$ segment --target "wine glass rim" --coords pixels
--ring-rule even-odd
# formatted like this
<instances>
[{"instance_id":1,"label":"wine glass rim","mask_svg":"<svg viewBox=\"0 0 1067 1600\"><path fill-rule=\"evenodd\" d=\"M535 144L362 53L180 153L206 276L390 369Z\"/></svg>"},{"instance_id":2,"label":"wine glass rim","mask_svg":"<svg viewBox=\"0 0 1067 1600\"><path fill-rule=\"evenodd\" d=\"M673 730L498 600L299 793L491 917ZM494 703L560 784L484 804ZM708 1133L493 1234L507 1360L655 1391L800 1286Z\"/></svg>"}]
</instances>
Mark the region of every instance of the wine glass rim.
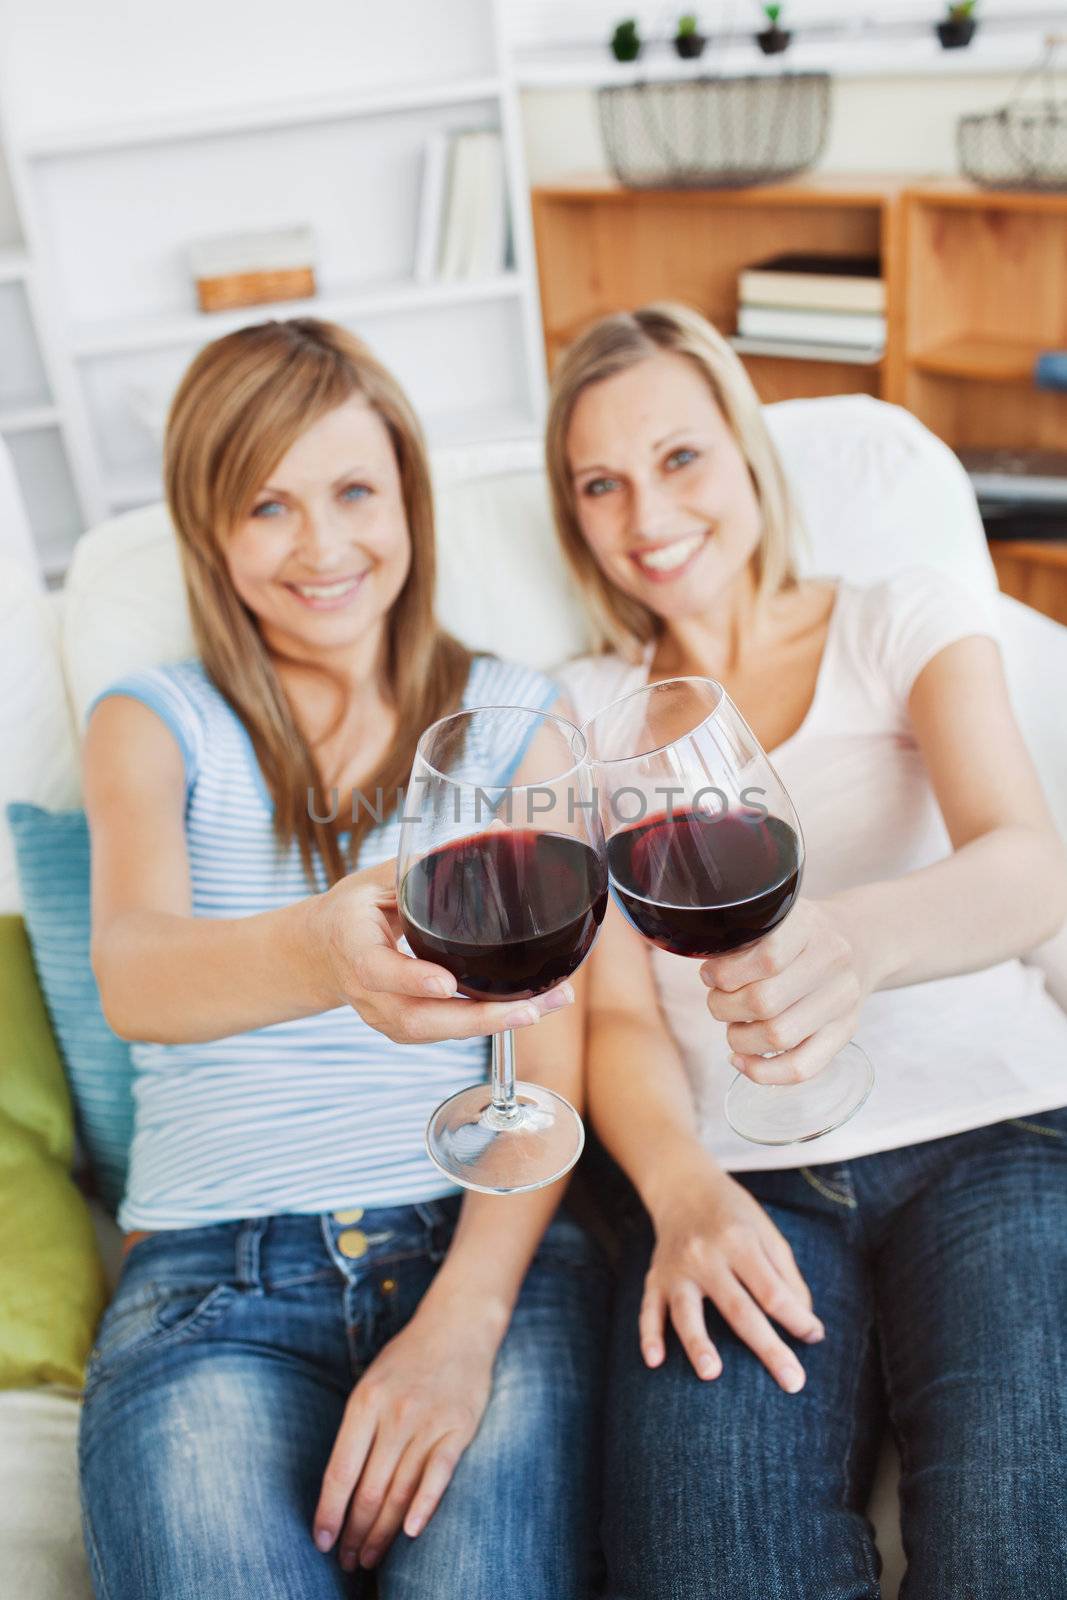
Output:
<instances>
[{"instance_id":1,"label":"wine glass rim","mask_svg":"<svg viewBox=\"0 0 1067 1600\"><path fill-rule=\"evenodd\" d=\"M554 722L567 731L571 737L572 753L574 749L574 738L580 742L580 749L570 767L559 773L543 777L537 782L507 785L510 790L517 791L541 787L549 783L559 782L577 772L587 757L588 745L582 730L569 719L555 712L543 711L527 706L491 704L460 709L438 719L422 731L416 746L416 757L430 773L442 781L458 787L478 787L469 779L454 777L441 771L425 756L422 743L433 733L447 723L463 718L470 718L485 711L518 712L543 722ZM486 779L486 787L494 786Z\"/></svg>"},{"instance_id":2,"label":"wine glass rim","mask_svg":"<svg viewBox=\"0 0 1067 1600\"><path fill-rule=\"evenodd\" d=\"M632 762L662 753L681 738L690 737L698 728L718 715L727 696L724 686L713 678L697 675L681 675L644 684L608 702L582 724L582 736L597 719L627 702L641 696L651 696L654 692L681 684L709 686L718 693L715 706L693 726L675 737L647 750L632 751L623 756L599 757L589 752L589 741L586 737L587 761L592 766L603 767Z\"/></svg>"}]
</instances>

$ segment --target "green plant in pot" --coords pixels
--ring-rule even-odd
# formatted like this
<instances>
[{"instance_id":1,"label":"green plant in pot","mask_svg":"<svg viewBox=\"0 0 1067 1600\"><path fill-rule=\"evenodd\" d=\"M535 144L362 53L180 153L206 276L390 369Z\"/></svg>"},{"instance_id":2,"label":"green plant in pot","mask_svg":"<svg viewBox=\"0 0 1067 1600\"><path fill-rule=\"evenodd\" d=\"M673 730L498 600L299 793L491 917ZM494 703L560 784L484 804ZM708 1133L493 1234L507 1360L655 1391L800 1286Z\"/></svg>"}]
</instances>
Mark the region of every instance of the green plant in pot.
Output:
<instances>
[{"instance_id":1,"label":"green plant in pot","mask_svg":"<svg viewBox=\"0 0 1067 1600\"><path fill-rule=\"evenodd\" d=\"M964 47L971 42L977 27L977 19L975 15L977 0L954 0L948 4L946 19L935 26L942 48L948 49Z\"/></svg>"},{"instance_id":2,"label":"green plant in pot","mask_svg":"<svg viewBox=\"0 0 1067 1600\"><path fill-rule=\"evenodd\" d=\"M611 40L611 48L616 59L621 62L631 62L637 59L642 49L642 42L639 36L637 22L633 19L628 19L618 23Z\"/></svg>"},{"instance_id":3,"label":"green plant in pot","mask_svg":"<svg viewBox=\"0 0 1067 1600\"><path fill-rule=\"evenodd\" d=\"M705 36L698 31L697 19L694 14L684 14L679 18L676 35L674 39L674 47L678 55L684 59L696 59L702 54L706 41Z\"/></svg>"},{"instance_id":4,"label":"green plant in pot","mask_svg":"<svg viewBox=\"0 0 1067 1600\"><path fill-rule=\"evenodd\" d=\"M790 31L783 29L780 25L780 19L783 8L782 4L762 4L761 9L768 25L755 36L760 49L767 55L782 53L788 46L792 36Z\"/></svg>"}]
</instances>

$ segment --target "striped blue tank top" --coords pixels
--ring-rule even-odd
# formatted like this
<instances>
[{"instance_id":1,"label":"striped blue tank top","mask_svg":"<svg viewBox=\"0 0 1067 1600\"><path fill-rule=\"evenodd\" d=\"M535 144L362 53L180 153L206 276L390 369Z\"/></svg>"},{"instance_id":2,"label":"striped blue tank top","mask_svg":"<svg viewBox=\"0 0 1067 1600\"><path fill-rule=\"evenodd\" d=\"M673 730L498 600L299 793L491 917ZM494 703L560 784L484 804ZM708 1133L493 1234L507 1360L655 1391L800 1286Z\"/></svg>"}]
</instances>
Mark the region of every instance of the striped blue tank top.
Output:
<instances>
[{"instance_id":1,"label":"striped blue tank top","mask_svg":"<svg viewBox=\"0 0 1067 1600\"><path fill-rule=\"evenodd\" d=\"M413 1203L450 1193L453 1188L424 1153L424 1127L438 1101L487 1075L489 1045L486 1039L399 1046L373 1030L348 1006L207 1043L133 1044L135 1121L127 1187L118 1219L126 1230L177 1228L263 1215ZM186 788L185 820L194 916L228 918L267 912L305 897L309 891L297 849L279 853L272 823L272 803L246 728L195 660L130 674L104 692L139 699L163 720L183 753ZM535 670L480 656L472 664L462 704L549 707L559 696L555 684ZM366 836L357 865L373 866L398 854L401 814L397 811ZM504 785L522 752L519 744L492 753Z\"/></svg>"}]
</instances>

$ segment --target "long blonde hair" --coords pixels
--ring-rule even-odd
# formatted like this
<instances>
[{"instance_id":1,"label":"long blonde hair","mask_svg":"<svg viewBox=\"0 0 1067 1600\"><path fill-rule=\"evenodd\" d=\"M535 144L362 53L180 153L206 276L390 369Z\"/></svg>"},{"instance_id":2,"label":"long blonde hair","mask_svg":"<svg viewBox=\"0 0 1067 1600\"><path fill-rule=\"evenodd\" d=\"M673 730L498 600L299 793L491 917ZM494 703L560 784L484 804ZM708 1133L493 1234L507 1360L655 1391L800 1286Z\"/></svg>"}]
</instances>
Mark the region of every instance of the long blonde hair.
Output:
<instances>
[{"instance_id":1,"label":"long blonde hair","mask_svg":"<svg viewBox=\"0 0 1067 1600\"><path fill-rule=\"evenodd\" d=\"M671 351L686 357L701 373L745 457L762 515L762 534L755 558L758 593L764 597L796 582L793 544L801 526L782 467L762 414L759 400L742 364L725 339L698 313L680 304L657 302L634 311L607 316L594 323L564 352L553 375L546 435L546 462L555 523L563 550L586 604L599 649L619 651L630 660L661 634L662 622L646 605L621 591L601 570L582 534L567 450L567 440L576 401L588 386L625 371L661 351Z\"/></svg>"},{"instance_id":2,"label":"long blonde hair","mask_svg":"<svg viewBox=\"0 0 1067 1600\"><path fill-rule=\"evenodd\" d=\"M382 817L395 808L397 790L406 782L421 729L458 705L472 660L469 651L439 627L434 615L435 551L431 480L421 427L400 385L358 338L334 324L303 318L248 327L211 342L196 356L177 390L167 423L164 472L168 505L178 537L195 641L207 674L247 728L274 804L274 830L282 848L296 842L310 884L318 861L332 883L349 871L375 818L361 808L344 853L335 823L317 820L330 814L324 775L298 724L256 620L232 586L224 554L227 537L249 513L256 494L295 440L316 420L354 395L361 395L383 420L395 451L412 552L409 573L387 619L383 685L397 711L397 736L364 790L383 795Z\"/></svg>"}]
</instances>

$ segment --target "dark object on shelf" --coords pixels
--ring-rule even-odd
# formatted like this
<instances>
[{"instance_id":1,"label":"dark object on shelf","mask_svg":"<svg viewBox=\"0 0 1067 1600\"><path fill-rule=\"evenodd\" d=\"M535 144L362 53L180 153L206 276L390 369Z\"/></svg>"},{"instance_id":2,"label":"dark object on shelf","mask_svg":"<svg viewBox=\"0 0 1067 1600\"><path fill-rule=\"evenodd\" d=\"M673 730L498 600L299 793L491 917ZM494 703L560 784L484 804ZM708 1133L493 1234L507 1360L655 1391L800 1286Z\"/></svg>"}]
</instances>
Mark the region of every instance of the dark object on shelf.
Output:
<instances>
[{"instance_id":1,"label":"dark object on shelf","mask_svg":"<svg viewBox=\"0 0 1067 1600\"><path fill-rule=\"evenodd\" d=\"M1056 99L1053 63L1058 41L1051 37L1040 60L1021 77L1007 104L992 112L963 116L957 124L957 151L963 174L983 187L1009 190L1067 192L1067 100ZM1032 81L1045 85L1043 98L1025 99L1026 86Z\"/></svg>"},{"instance_id":2,"label":"dark object on shelf","mask_svg":"<svg viewBox=\"0 0 1067 1600\"><path fill-rule=\"evenodd\" d=\"M1067 501L1056 503L1036 503L987 500L983 498L978 503L987 538L1001 540L1040 541L1067 541Z\"/></svg>"},{"instance_id":3,"label":"dark object on shelf","mask_svg":"<svg viewBox=\"0 0 1067 1600\"><path fill-rule=\"evenodd\" d=\"M1035 363L1034 372L1034 386L1040 390L1060 392L1067 392L1067 351L1049 351L1039 354Z\"/></svg>"},{"instance_id":4,"label":"dark object on shelf","mask_svg":"<svg viewBox=\"0 0 1067 1600\"><path fill-rule=\"evenodd\" d=\"M830 109L830 76L824 73L784 74L773 76L709 77L671 83L642 83L602 88L597 95L600 120L608 161L619 182L631 188L740 188L771 182L803 172L819 159L828 136Z\"/></svg>"},{"instance_id":5,"label":"dark object on shelf","mask_svg":"<svg viewBox=\"0 0 1067 1600\"><path fill-rule=\"evenodd\" d=\"M781 29L776 25L758 32L755 37L761 51L766 55L771 55L781 53L787 49L792 37L791 31Z\"/></svg>"},{"instance_id":6,"label":"dark object on shelf","mask_svg":"<svg viewBox=\"0 0 1067 1600\"><path fill-rule=\"evenodd\" d=\"M969 45L976 31L977 23L973 16L956 21L946 20L936 25L936 29L942 48L947 49L961 48Z\"/></svg>"},{"instance_id":7,"label":"dark object on shelf","mask_svg":"<svg viewBox=\"0 0 1067 1600\"><path fill-rule=\"evenodd\" d=\"M696 30L694 17L683 17L680 21L679 30L673 41L675 50L679 57L686 59L695 59L701 56L706 44L706 37ZM691 22L694 26L687 28L683 28L683 24Z\"/></svg>"},{"instance_id":8,"label":"dark object on shelf","mask_svg":"<svg viewBox=\"0 0 1067 1600\"><path fill-rule=\"evenodd\" d=\"M1036 448L1003 449L961 449L958 453L980 502L1024 504L1067 504L1067 452Z\"/></svg>"},{"instance_id":9,"label":"dark object on shelf","mask_svg":"<svg viewBox=\"0 0 1067 1600\"><path fill-rule=\"evenodd\" d=\"M618 23L611 40L611 48L617 60L626 63L632 62L639 57L642 47L642 42L638 33L637 23L633 18Z\"/></svg>"}]
</instances>

